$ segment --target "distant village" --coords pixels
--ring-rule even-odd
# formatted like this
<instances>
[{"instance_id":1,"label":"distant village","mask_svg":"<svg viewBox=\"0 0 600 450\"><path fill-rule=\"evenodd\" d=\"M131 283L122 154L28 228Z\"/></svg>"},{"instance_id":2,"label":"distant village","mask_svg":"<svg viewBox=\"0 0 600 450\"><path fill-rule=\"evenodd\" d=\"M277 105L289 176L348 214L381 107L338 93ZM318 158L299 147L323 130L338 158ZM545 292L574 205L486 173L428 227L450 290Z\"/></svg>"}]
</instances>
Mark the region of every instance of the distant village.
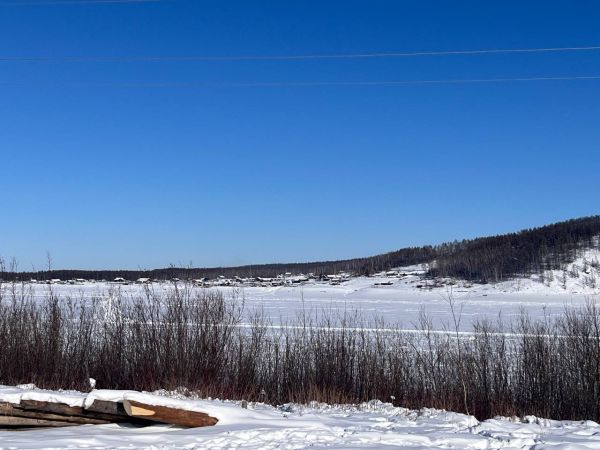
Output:
<instances>
[{"instance_id":1,"label":"distant village","mask_svg":"<svg viewBox=\"0 0 600 450\"><path fill-rule=\"evenodd\" d=\"M331 285L339 285L349 280L356 275L346 272L342 272L334 274L316 275L312 273L306 274L293 274L289 272L271 278L261 277L238 277L228 278L221 276L211 279L207 278L189 279L172 278L168 280L153 279L144 277L131 280L119 277L109 280L99 280L78 278L65 280L57 278L46 280L29 279L29 283L44 284L74 285L96 283L108 283L118 285L128 285L132 284L145 285L156 283L190 283L198 287L274 287L300 285L307 283L321 283ZM399 279L413 275L422 275L425 270L392 270L376 273L371 276L380 279L373 285L378 286L392 285L395 279Z\"/></svg>"}]
</instances>

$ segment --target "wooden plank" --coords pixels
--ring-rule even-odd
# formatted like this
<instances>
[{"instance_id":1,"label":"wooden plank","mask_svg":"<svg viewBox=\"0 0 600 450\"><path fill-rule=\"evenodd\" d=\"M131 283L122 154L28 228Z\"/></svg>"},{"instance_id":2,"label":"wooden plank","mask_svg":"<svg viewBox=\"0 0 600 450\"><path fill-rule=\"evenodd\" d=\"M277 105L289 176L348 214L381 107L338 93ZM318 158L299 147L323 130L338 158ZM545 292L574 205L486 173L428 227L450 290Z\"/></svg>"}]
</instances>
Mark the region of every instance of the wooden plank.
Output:
<instances>
[{"instance_id":1,"label":"wooden plank","mask_svg":"<svg viewBox=\"0 0 600 450\"><path fill-rule=\"evenodd\" d=\"M64 415L73 416L83 416L83 407L75 407L62 403L57 403L44 401L30 400L21 400L20 404L14 406L17 408L29 410L34 410Z\"/></svg>"},{"instance_id":2,"label":"wooden plank","mask_svg":"<svg viewBox=\"0 0 600 450\"><path fill-rule=\"evenodd\" d=\"M21 403L14 407L28 410L39 411L73 417L82 417L88 419L105 421L108 423L114 423L127 422L148 425L148 422L132 421L130 416L126 413L122 403L112 402L106 402L94 400L91 407L86 409L76 406L72 406L62 403L42 402L34 400L21 400Z\"/></svg>"},{"instance_id":3,"label":"wooden plank","mask_svg":"<svg viewBox=\"0 0 600 450\"><path fill-rule=\"evenodd\" d=\"M147 419L129 416L126 411L122 402L117 402L94 399L90 405L85 408L85 411L95 413L107 414L113 417L118 417L118 422L125 422L145 426L153 425L155 422Z\"/></svg>"},{"instance_id":4,"label":"wooden plank","mask_svg":"<svg viewBox=\"0 0 600 450\"><path fill-rule=\"evenodd\" d=\"M72 416L65 415L48 412L24 409L20 408L19 406L5 403L0 403L0 416L7 417L27 418L32 419L43 420L67 423L68 424L106 424L112 422L88 417Z\"/></svg>"},{"instance_id":5,"label":"wooden plank","mask_svg":"<svg viewBox=\"0 0 600 450\"><path fill-rule=\"evenodd\" d=\"M29 428L36 427L58 427L75 426L80 424L60 421L45 420L41 419L18 417L0 415L0 428L18 428L25 427Z\"/></svg>"},{"instance_id":6,"label":"wooden plank","mask_svg":"<svg viewBox=\"0 0 600 450\"><path fill-rule=\"evenodd\" d=\"M30 411L35 411L43 413L55 414L73 419L78 418L86 420L86 423L103 424L112 422L119 418L111 415L91 412L87 413L84 409L78 406L70 406L64 403L42 402L35 400L21 400L21 404L15 405L15 408Z\"/></svg>"},{"instance_id":7,"label":"wooden plank","mask_svg":"<svg viewBox=\"0 0 600 450\"><path fill-rule=\"evenodd\" d=\"M179 409L175 408L145 404L131 400L125 400L123 403L125 410L129 416L147 419L152 421L189 427L195 427L214 426L219 420L210 416L206 413Z\"/></svg>"},{"instance_id":8,"label":"wooden plank","mask_svg":"<svg viewBox=\"0 0 600 450\"><path fill-rule=\"evenodd\" d=\"M126 412L122 402L117 402L94 399L90 405L85 408L86 411L105 414L129 417Z\"/></svg>"}]
</instances>

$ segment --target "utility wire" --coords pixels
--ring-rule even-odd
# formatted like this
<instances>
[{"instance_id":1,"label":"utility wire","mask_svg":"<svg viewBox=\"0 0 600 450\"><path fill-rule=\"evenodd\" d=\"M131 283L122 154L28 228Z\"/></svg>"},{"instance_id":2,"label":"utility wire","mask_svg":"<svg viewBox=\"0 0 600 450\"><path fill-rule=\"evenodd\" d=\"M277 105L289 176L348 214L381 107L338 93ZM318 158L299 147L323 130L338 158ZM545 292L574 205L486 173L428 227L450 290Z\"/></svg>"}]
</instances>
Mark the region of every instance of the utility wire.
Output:
<instances>
[{"instance_id":1,"label":"utility wire","mask_svg":"<svg viewBox=\"0 0 600 450\"><path fill-rule=\"evenodd\" d=\"M490 49L468 50L403 52L386 52L335 54L274 55L236 55L228 56L222 55L218 56L198 55L164 56L0 56L0 62L159 62L214 61L278 61L311 60L354 59L411 57L442 56L506 54L549 53L591 51L600 50L600 46L580 46L578 47L556 47L509 49ZM154 2L163 0L85 0L92 2Z\"/></svg>"},{"instance_id":2,"label":"utility wire","mask_svg":"<svg viewBox=\"0 0 600 450\"><path fill-rule=\"evenodd\" d=\"M383 86L406 85L439 84L460 84L483 83L526 82L553 81L600 80L600 75L596 76L574 76L552 77L527 77L505 78L458 79L413 80L384 80L362 81L325 81L271 82L224 82L174 83L123 83L123 87L192 87L190 88L199 87L316 87L339 86Z\"/></svg>"},{"instance_id":3,"label":"utility wire","mask_svg":"<svg viewBox=\"0 0 600 450\"><path fill-rule=\"evenodd\" d=\"M47 1L41 0L25 0L21 1L0 1L0 6L33 6L56 5L67 5L90 4L104 4L127 3L156 3L170 1L175 1L173 0L51 0Z\"/></svg>"},{"instance_id":4,"label":"utility wire","mask_svg":"<svg viewBox=\"0 0 600 450\"><path fill-rule=\"evenodd\" d=\"M565 76L531 77L480 78L464 79L400 80L346 81L315 81L251 82L126 82L94 82L50 83L57 86L68 85L83 87L106 87L129 88L209 88L232 87L305 87L366 86L387 86L420 85L467 84L522 82L567 81L589 81L600 80L600 74L590 76ZM13 85L21 85L25 83L13 82L0 82L0 85L8 86Z\"/></svg>"}]
</instances>

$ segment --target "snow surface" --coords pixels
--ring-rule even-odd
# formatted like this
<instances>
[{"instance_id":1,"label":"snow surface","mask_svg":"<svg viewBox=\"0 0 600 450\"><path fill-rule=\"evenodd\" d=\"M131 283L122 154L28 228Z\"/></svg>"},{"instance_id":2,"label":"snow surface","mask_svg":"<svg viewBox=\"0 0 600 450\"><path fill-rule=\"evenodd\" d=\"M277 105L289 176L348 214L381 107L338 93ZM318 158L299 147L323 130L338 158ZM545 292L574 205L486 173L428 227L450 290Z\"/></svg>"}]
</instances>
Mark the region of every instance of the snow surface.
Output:
<instances>
[{"instance_id":1,"label":"snow surface","mask_svg":"<svg viewBox=\"0 0 600 450\"><path fill-rule=\"evenodd\" d=\"M23 431L0 431L0 449L56 449L60 448L83 449L286 449L318 448L341 449L361 448L380 449L396 448L419 449L451 448L458 449L600 449L600 425L591 421L555 421L528 416L522 419L512 418L499 418L478 422L474 417L434 409L410 410L377 401L373 401L357 405L331 405L316 403L308 405L288 404L278 408L265 405L250 403L247 408L242 408L239 402L212 400L196 400L163 391L153 395L128 391L95 391L91 393L100 399L130 398L149 403L181 407L203 411L219 419L217 426L191 429L159 424L142 428L124 424L90 425L66 428ZM14 395L19 389L0 386L0 396ZM30 394L36 390L26 389L23 394ZM41 396L47 395L47 391L39 391ZM72 391L65 396L77 396ZM58 399L63 393L56 393Z\"/></svg>"},{"instance_id":2,"label":"snow surface","mask_svg":"<svg viewBox=\"0 0 600 450\"><path fill-rule=\"evenodd\" d=\"M0 385L0 402L16 404L19 404L21 400L31 400L43 402L59 403L63 403L73 407L83 407L87 394L75 391L53 391L37 389L34 385L29 384L27 385L21 385L14 387Z\"/></svg>"}]
</instances>

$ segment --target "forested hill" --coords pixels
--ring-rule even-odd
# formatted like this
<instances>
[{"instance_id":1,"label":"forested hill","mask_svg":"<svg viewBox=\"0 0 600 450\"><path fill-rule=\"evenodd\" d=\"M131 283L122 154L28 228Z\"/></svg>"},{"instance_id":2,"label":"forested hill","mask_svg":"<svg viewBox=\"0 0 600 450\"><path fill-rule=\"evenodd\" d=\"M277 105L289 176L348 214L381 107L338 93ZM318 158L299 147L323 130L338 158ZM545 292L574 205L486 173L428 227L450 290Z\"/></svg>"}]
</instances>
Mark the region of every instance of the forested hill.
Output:
<instances>
[{"instance_id":1,"label":"forested hill","mask_svg":"<svg viewBox=\"0 0 600 450\"><path fill-rule=\"evenodd\" d=\"M431 262L429 276L447 276L483 282L494 282L551 269L557 269L574 260L578 252L593 247L597 247L600 234L600 216L591 216L562 222L503 235L464 240L432 246L406 248L375 256L345 260L298 263L253 265L222 268L181 268L173 267L146 271L100 270L96 271L80 270L59 270L32 272L1 272L0 280L27 280L33 278L40 280L58 278L63 280L79 278L101 280L111 280L118 276L132 281L141 277L166 280L173 278L188 279L226 277L272 277L286 272L322 275L344 272L360 275L366 275L396 267Z\"/></svg>"},{"instance_id":2,"label":"forested hill","mask_svg":"<svg viewBox=\"0 0 600 450\"><path fill-rule=\"evenodd\" d=\"M579 252L591 248L598 248L598 238L600 234L600 216L592 216L562 222L503 235L475 239L443 244L435 247L435 263L430 271L431 276L450 276L458 278L487 282L501 281L516 276L525 276L545 270L558 269L574 260Z\"/></svg>"}]
</instances>

